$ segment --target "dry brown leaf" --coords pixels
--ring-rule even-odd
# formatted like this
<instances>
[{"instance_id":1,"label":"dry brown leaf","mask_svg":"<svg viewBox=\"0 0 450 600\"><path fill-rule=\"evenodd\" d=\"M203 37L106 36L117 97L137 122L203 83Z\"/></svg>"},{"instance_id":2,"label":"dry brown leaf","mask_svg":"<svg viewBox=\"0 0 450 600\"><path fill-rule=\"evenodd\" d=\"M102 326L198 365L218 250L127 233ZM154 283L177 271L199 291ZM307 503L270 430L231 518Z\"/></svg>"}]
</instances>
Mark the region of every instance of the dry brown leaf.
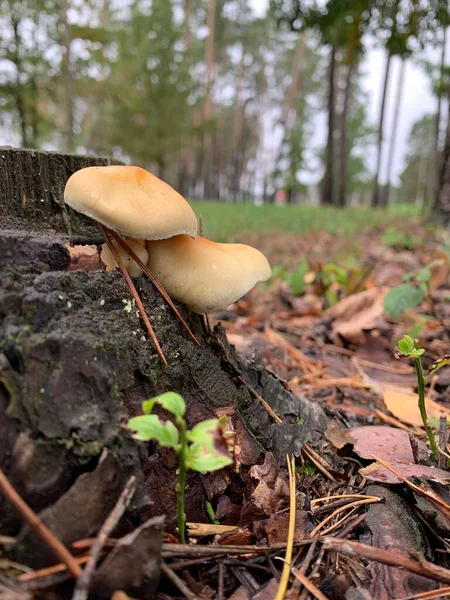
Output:
<instances>
[{"instance_id":1,"label":"dry brown leaf","mask_svg":"<svg viewBox=\"0 0 450 600\"><path fill-rule=\"evenodd\" d=\"M445 484L450 482L450 473L439 469L422 465L403 462L390 461L390 466L397 472L405 478L416 477L422 477L429 480L439 482ZM359 473L364 477L370 480L384 483L393 484L401 483L401 480L385 467L377 463L373 463L368 466L359 470Z\"/></svg>"},{"instance_id":2,"label":"dry brown leaf","mask_svg":"<svg viewBox=\"0 0 450 600\"><path fill-rule=\"evenodd\" d=\"M273 514L279 510L282 504L286 502L289 497L289 487L287 482L278 468L272 453L268 452L265 457L264 465L255 465L249 469L249 473L252 478L260 480L252 495L252 503L266 514L269 515Z\"/></svg>"},{"instance_id":3,"label":"dry brown leaf","mask_svg":"<svg viewBox=\"0 0 450 600\"><path fill-rule=\"evenodd\" d=\"M386 426L363 426L347 431L347 437L350 443L354 443L354 452L363 458L370 459L372 455L376 455L388 461L404 461L413 462L414 459L408 433L400 429Z\"/></svg>"},{"instance_id":4,"label":"dry brown leaf","mask_svg":"<svg viewBox=\"0 0 450 600\"><path fill-rule=\"evenodd\" d=\"M450 266L448 255L443 251L439 249L436 249L428 260L428 264L437 261L441 261L440 263L435 265L431 267L431 278L429 283L429 287L431 290L435 290L449 283Z\"/></svg>"},{"instance_id":5,"label":"dry brown leaf","mask_svg":"<svg viewBox=\"0 0 450 600\"><path fill-rule=\"evenodd\" d=\"M377 326L377 320L383 313L383 299L389 288L383 287L381 288L374 288L346 297L326 312L327 317L334 319L332 326L331 338L336 345L342 345L341 337L354 344L363 344L366 340L365 331L373 329Z\"/></svg>"},{"instance_id":6,"label":"dry brown leaf","mask_svg":"<svg viewBox=\"0 0 450 600\"><path fill-rule=\"evenodd\" d=\"M383 395L383 400L386 407L395 417L407 424L419 427L423 427L423 424L418 406L418 396L415 392L390 386L381 386L381 390ZM438 419L441 415L445 415L450 419L450 410L447 406L439 404L426 397L426 407L429 420Z\"/></svg>"}]
</instances>

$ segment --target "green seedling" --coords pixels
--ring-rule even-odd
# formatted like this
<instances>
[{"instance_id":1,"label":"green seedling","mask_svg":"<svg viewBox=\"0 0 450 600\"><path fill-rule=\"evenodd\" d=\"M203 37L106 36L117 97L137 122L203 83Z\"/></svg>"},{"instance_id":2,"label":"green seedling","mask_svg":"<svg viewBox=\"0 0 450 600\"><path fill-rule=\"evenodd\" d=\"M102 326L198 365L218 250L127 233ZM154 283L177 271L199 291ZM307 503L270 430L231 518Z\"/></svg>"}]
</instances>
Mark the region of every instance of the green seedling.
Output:
<instances>
[{"instance_id":1,"label":"green seedling","mask_svg":"<svg viewBox=\"0 0 450 600\"><path fill-rule=\"evenodd\" d=\"M289 281L290 290L293 295L298 296L303 295L305 291L305 276L308 271L308 263L304 258L290 276Z\"/></svg>"},{"instance_id":2,"label":"green seedling","mask_svg":"<svg viewBox=\"0 0 450 600\"><path fill-rule=\"evenodd\" d=\"M388 229L383 236L382 240L383 246L390 248L394 247L403 248L407 250L413 250L419 246L421 242L420 237L396 230L397 229Z\"/></svg>"},{"instance_id":3,"label":"green seedling","mask_svg":"<svg viewBox=\"0 0 450 600\"><path fill-rule=\"evenodd\" d=\"M419 342L406 334L398 343L398 349L400 354L409 358L413 361L415 367L418 384L418 405L424 427L426 431L431 448L436 459L439 457L439 453L433 431L428 419L425 402L425 387L429 376L434 373L440 368L450 362L450 358L445 357L433 365L427 376L424 375L422 361L422 356L426 350L420 347Z\"/></svg>"},{"instance_id":4,"label":"green seedling","mask_svg":"<svg viewBox=\"0 0 450 600\"><path fill-rule=\"evenodd\" d=\"M176 487L177 501L177 513L178 531L180 542L185 544L185 480L188 470L204 473L219 470L232 464L233 460L228 449L227 436L222 432L225 424L223 419L211 419L198 423L192 430L187 430L186 423L184 417L186 408L184 399L178 394L173 392L168 392L142 403L142 409L144 414L130 419L127 424L128 428L134 432L133 437L138 440L145 441L156 440L161 446L170 447L175 451L178 463ZM161 420L156 414L152 414L152 409L158 404L175 417L175 422Z\"/></svg>"},{"instance_id":5,"label":"green seedling","mask_svg":"<svg viewBox=\"0 0 450 600\"><path fill-rule=\"evenodd\" d=\"M425 267L404 276L403 279L404 283L397 287L393 288L385 295L383 303L384 314L394 319L399 319L404 312L411 310L422 303L427 296L429 285L431 280L433 267L440 266L444 260L438 259Z\"/></svg>"}]
</instances>

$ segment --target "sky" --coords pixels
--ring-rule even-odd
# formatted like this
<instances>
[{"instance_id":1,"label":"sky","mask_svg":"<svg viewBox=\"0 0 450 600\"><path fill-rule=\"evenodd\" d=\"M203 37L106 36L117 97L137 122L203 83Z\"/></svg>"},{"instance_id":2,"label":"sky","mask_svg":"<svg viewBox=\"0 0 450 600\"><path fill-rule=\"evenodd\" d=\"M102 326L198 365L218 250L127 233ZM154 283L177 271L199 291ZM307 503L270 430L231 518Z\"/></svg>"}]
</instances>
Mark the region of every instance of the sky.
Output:
<instances>
[{"instance_id":1,"label":"sky","mask_svg":"<svg viewBox=\"0 0 450 600\"><path fill-rule=\"evenodd\" d=\"M393 182L398 184L398 178L405 165L404 158L407 150L409 133L414 123L423 116L429 114L435 114L437 109L437 101L432 93L429 80L427 76L419 65L410 60L406 64L405 82L398 126L397 142L392 169ZM383 51L373 47L367 53L362 65L363 76L361 80L361 84L368 95L369 102L368 111L370 121L374 126L378 121L378 115L382 86L381 86L385 61L385 55ZM400 59L394 58L390 84L387 97L385 131L390 133L394 107L394 101L398 77L400 69ZM324 145L326 137L326 120L318 117L316 131L313 141L314 146L320 147ZM262 15L267 11L269 0L251 0L254 9L257 14ZM426 58L438 64L440 59L437 52L427 51ZM387 148L382 165L381 177L383 181L387 171ZM450 63L450 40L447 38L446 55L446 63ZM371 167L375 169L375 154L369 157ZM442 111L444 117L447 113L445 102ZM386 135L385 142L389 141Z\"/></svg>"}]
</instances>

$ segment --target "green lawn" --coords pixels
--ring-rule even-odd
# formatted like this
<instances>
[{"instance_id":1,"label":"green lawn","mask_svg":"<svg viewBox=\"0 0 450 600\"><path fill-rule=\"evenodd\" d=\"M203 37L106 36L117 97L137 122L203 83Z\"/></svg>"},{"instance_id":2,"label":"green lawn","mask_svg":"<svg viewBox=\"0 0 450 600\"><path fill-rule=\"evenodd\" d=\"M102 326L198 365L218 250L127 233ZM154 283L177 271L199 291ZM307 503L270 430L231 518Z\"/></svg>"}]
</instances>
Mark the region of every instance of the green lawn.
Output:
<instances>
[{"instance_id":1,"label":"green lawn","mask_svg":"<svg viewBox=\"0 0 450 600\"><path fill-rule=\"evenodd\" d=\"M204 229L204 235L216 241L232 240L243 231L255 232L276 231L282 231L288 233L304 234L308 232L325 230L334 233L348 235L366 228L371 228L396 225L404 226L409 220L413 221L419 214L419 209L412 205L399 205L386 209L375 210L368 207L338 209L331 207L297 205L284 207L269 205L257 206L249 204L231 204L223 202L202 202L192 201L192 205L197 215L203 217Z\"/></svg>"}]
</instances>

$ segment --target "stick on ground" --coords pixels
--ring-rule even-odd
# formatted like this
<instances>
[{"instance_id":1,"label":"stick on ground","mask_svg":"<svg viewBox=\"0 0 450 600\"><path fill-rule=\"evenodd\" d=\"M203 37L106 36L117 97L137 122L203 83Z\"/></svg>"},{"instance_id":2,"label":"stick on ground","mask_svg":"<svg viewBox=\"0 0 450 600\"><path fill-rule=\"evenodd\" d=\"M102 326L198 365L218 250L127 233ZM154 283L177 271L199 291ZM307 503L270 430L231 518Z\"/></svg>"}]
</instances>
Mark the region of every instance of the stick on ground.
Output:
<instances>
[{"instance_id":1,"label":"stick on ground","mask_svg":"<svg viewBox=\"0 0 450 600\"><path fill-rule=\"evenodd\" d=\"M89 591L90 584L95 568L101 552L107 539L116 526L129 504L134 494L136 486L136 479L133 475L128 481L118 500L102 526L92 546L90 556L84 569L78 578L73 595L72 600L87 600Z\"/></svg>"},{"instance_id":2,"label":"stick on ground","mask_svg":"<svg viewBox=\"0 0 450 600\"><path fill-rule=\"evenodd\" d=\"M81 569L71 554L61 541L57 539L49 529L20 496L13 487L2 470L0 468L0 491L5 497L10 502L32 529L52 551L56 558L63 563L74 577L78 578L81 573Z\"/></svg>"}]
</instances>

